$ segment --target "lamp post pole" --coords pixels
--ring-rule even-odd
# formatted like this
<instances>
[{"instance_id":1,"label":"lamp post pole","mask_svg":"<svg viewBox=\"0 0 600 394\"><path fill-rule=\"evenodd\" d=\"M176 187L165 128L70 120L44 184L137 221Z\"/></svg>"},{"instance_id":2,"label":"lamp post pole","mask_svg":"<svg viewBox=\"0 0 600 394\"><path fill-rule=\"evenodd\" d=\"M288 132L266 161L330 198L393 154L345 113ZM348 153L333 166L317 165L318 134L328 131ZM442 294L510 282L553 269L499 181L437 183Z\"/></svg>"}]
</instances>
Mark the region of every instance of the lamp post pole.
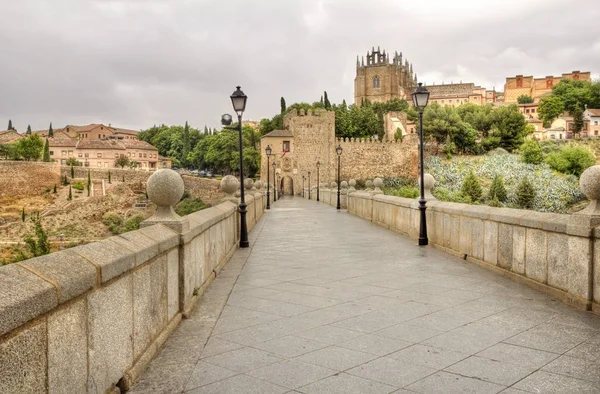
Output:
<instances>
[{"instance_id":1,"label":"lamp post pole","mask_svg":"<svg viewBox=\"0 0 600 394\"><path fill-rule=\"evenodd\" d=\"M319 173L320 163L318 160L316 164L317 170L317 202L321 201L320 200L320 192L319 181L320 183L319 177Z\"/></svg>"},{"instance_id":2,"label":"lamp post pole","mask_svg":"<svg viewBox=\"0 0 600 394\"><path fill-rule=\"evenodd\" d=\"M309 195L308 199L311 200L311 173L309 170L308 175L308 197Z\"/></svg>"},{"instance_id":3,"label":"lamp post pole","mask_svg":"<svg viewBox=\"0 0 600 394\"><path fill-rule=\"evenodd\" d=\"M424 194L424 150L423 127L423 113L428 101L429 93L426 88L421 85L423 84L419 82L418 86L412 94L413 98L413 102L419 113L419 134L420 142L419 147L420 161L419 159L420 167L420 197L419 201L420 223L418 245L423 246L428 245L427 227L426 220L426 200Z\"/></svg>"},{"instance_id":4,"label":"lamp post pole","mask_svg":"<svg viewBox=\"0 0 600 394\"><path fill-rule=\"evenodd\" d=\"M274 181L273 200L276 201L277 199L277 179L276 168L276 164L275 159L274 162L271 164L273 165Z\"/></svg>"},{"instance_id":5,"label":"lamp post pole","mask_svg":"<svg viewBox=\"0 0 600 394\"><path fill-rule=\"evenodd\" d=\"M304 188L305 181L305 177L303 174L302 179L303 180L302 187L302 196L304 199L305 195L305 186Z\"/></svg>"},{"instance_id":6,"label":"lamp post pole","mask_svg":"<svg viewBox=\"0 0 600 394\"><path fill-rule=\"evenodd\" d=\"M336 152L338 156L338 167L337 194L337 205L336 209L339 210L341 209L340 196L341 190L340 192L341 175L340 171L341 167L341 159L342 149L341 145L338 145L337 149L336 147Z\"/></svg>"},{"instance_id":7,"label":"lamp post pole","mask_svg":"<svg viewBox=\"0 0 600 394\"><path fill-rule=\"evenodd\" d=\"M268 144L265 150L267 158L267 198L266 209L270 210L270 184L269 186L270 178L270 164L271 148Z\"/></svg>"}]
</instances>

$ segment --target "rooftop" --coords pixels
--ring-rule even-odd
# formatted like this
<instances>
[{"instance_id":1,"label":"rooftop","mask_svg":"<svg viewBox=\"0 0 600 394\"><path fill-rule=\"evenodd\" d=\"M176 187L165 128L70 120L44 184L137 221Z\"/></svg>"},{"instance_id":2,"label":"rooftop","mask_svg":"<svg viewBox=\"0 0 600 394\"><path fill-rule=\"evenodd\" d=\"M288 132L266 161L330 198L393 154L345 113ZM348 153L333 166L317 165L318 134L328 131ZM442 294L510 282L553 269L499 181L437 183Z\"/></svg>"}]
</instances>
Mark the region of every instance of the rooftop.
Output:
<instances>
[{"instance_id":1,"label":"rooftop","mask_svg":"<svg viewBox=\"0 0 600 394\"><path fill-rule=\"evenodd\" d=\"M289 130L285 129L286 130L274 130L269 133L268 133L261 137L261 138L270 137L293 137L293 133Z\"/></svg>"}]
</instances>

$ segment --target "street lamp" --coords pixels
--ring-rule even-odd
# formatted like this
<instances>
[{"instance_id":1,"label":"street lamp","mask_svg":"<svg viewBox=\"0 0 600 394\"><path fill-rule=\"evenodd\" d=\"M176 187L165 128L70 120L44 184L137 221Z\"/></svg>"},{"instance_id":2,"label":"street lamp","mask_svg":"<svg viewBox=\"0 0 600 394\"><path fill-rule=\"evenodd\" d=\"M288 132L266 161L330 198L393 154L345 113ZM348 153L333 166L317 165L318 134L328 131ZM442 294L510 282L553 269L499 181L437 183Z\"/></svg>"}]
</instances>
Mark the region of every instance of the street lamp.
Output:
<instances>
[{"instance_id":1,"label":"street lamp","mask_svg":"<svg viewBox=\"0 0 600 394\"><path fill-rule=\"evenodd\" d=\"M240 86L237 86L233 94L230 96L234 110L238 117L239 147L240 180L240 202L239 206L240 220L240 248L245 248L249 247L246 216L247 210L246 211L247 205L245 201L244 183L243 164L243 154L242 131L242 115L245 109L247 100L247 96L241 91ZM232 117L228 114L223 114L220 122L225 126L231 125L232 121Z\"/></svg>"},{"instance_id":2,"label":"street lamp","mask_svg":"<svg viewBox=\"0 0 600 394\"><path fill-rule=\"evenodd\" d=\"M316 164L317 172L317 202L321 201L320 200L320 196L319 179L319 171L320 163L318 160Z\"/></svg>"},{"instance_id":3,"label":"street lamp","mask_svg":"<svg viewBox=\"0 0 600 394\"><path fill-rule=\"evenodd\" d=\"M302 187L302 196L304 199L305 195L305 188L304 186L305 182L305 178L306 178L303 174L302 179L303 180Z\"/></svg>"},{"instance_id":4,"label":"street lamp","mask_svg":"<svg viewBox=\"0 0 600 394\"><path fill-rule=\"evenodd\" d=\"M337 210L341 210L340 197L340 187L341 177L340 173L341 161L342 148L339 144L337 148L336 147L336 152L338 156L338 179L337 184L338 188L337 193Z\"/></svg>"},{"instance_id":5,"label":"street lamp","mask_svg":"<svg viewBox=\"0 0 600 394\"><path fill-rule=\"evenodd\" d=\"M270 185L269 187L270 179L270 158L272 151L272 149L269 144L265 149L266 154L267 158L267 200L266 209L270 209Z\"/></svg>"},{"instance_id":6,"label":"street lamp","mask_svg":"<svg viewBox=\"0 0 600 394\"><path fill-rule=\"evenodd\" d=\"M274 197L274 201L278 200L277 199L277 185L276 168L276 164L275 159L273 163L272 162L274 177L274 192L273 190Z\"/></svg>"},{"instance_id":7,"label":"street lamp","mask_svg":"<svg viewBox=\"0 0 600 394\"><path fill-rule=\"evenodd\" d=\"M307 199L311 200L311 173L309 170L308 175L308 194L309 198Z\"/></svg>"},{"instance_id":8,"label":"street lamp","mask_svg":"<svg viewBox=\"0 0 600 394\"><path fill-rule=\"evenodd\" d=\"M420 219L420 224L418 244L423 247L428 244L426 217L426 201L424 195L424 151L423 128L423 114L424 110L427 105L430 92L419 83L417 87L412 94L413 102L414 105L419 112L419 132L420 144L419 148L420 158L420 197L419 201Z\"/></svg>"}]
</instances>

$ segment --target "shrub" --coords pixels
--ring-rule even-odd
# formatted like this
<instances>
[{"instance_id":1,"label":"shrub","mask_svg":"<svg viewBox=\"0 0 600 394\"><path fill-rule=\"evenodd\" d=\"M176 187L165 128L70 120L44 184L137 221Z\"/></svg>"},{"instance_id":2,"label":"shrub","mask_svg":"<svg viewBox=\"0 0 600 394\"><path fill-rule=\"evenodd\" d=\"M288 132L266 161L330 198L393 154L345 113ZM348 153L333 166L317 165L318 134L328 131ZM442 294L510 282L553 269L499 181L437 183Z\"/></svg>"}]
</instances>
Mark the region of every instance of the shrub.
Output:
<instances>
[{"instance_id":1,"label":"shrub","mask_svg":"<svg viewBox=\"0 0 600 394\"><path fill-rule=\"evenodd\" d=\"M489 192L488 197L489 200L496 200L499 202L505 202L507 199L507 194L503 178L497 174L496 174L493 179Z\"/></svg>"},{"instance_id":2,"label":"shrub","mask_svg":"<svg viewBox=\"0 0 600 394\"><path fill-rule=\"evenodd\" d=\"M416 187L418 184L416 179L403 177L399 177L395 178L384 178L384 186L390 188L399 188L407 186ZM360 184L364 189L365 185L365 181L361 180ZM357 181L357 189L359 185L359 181Z\"/></svg>"},{"instance_id":3,"label":"shrub","mask_svg":"<svg viewBox=\"0 0 600 394\"><path fill-rule=\"evenodd\" d=\"M50 253L50 245L47 234L43 228L41 220L39 213L36 215L31 215L31 219L34 225L34 235L28 234L25 235L24 238L25 245L29 248L29 251L33 257L45 255Z\"/></svg>"},{"instance_id":4,"label":"shrub","mask_svg":"<svg viewBox=\"0 0 600 394\"><path fill-rule=\"evenodd\" d=\"M498 197L493 197L495 198L488 202L488 205L492 207L502 207L502 205L498 199L496 198Z\"/></svg>"},{"instance_id":5,"label":"shrub","mask_svg":"<svg viewBox=\"0 0 600 394\"><path fill-rule=\"evenodd\" d=\"M540 142L540 147L542 151L543 155L548 155L552 153L560 151L560 147L558 143L556 141L552 140L545 140Z\"/></svg>"},{"instance_id":6,"label":"shrub","mask_svg":"<svg viewBox=\"0 0 600 394\"><path fill-rule=\"evenodd\" d=\"M83 191L85 186L83 182L84 181L76 181L72 183L72 188L76 189L77 190Z\"/></svg>"},{"instance_id":7,"label":"shrub","mask_svg":"<svg viewBox=\"0 0 600 394\"><path fill-rule=\"evenodd\" d=\"M534 205L535 194L535 190L528 178L523 178L517 189L517 203L519 207L526 209L532 209Z\"/></svg>"},{"instance_id":8,"label":"shrub","mask_svg":"<svg viewBox=\"0 0 600 394\"><path fill-rule=\"evenodd\" d=\"M120 233L123 233L139 229L140 223L144 220L143 216L138 214L131 217L126 220L125 221L122 226L120 230L121 230Z\"/></svg>"},{"instance_id":9,"label":"shrub","mask_svg":"<svg viewBox=\"0 0 600 394\"><path fill-rule=\"evenodd\" d=\"M79 162L76 158L72 157L69 157L66 161L66 165L73 166L81 166L81 162ZM73 174L73 171L72 172Z\"/></svg>"},{"instance_id":10,"label":"shrub","mask_svg":"<svg viewBox=\"0 0 600 394\"><path fill-rule=\"evenodd\" d=\"M397 196L407 198L416 198L420 196L420 192L419 188L412 186L403 186L398 188L394 188L384 187L383 191L385 195Z\"/></svg>"},{"instance_id":11,"label":"shrub","mask_svg":"<svg viewBox=\"0 0 600 394\"><path fill-rule=\"evenodd\" d=\"M199 211L208 207L202 200L188 197L180 201L175 207L175 211L178 215L183 216Z\"/></svg>"},{"instance_id":12,"label":"shrub","mask_svg":"<svg viewBox=\"0 0 600 394\"><path fill-rule=\"evenodd\" d=\"M530 139L525 141L520 147L521 157L522 161L529 164L540 164L543 160L543 156L541 148L538 142L534 139Z\"/></svg>"},{"instance_id":13,"label":"shrub","mask_svg":"<svg viewBox=\"0 0 600 394\"><path fill-rule=\"evenodd\" d=\"M121 215L117 212L113 211L107 211L102 217L102 221L105 225L109 227L114 226L119 226L123 223L123 219Z\"/></svg>"},{"instance_id":14,"label":"shrub","mask_svg":"<svg viewBox=\"0 0 600 394\"><path fill-rule=\"evenodd\" d=\"M57 185L55 184L53 188L53 193L56 194L57 194Z\"/></svg>"},{"instance_id":15,"label":"shrub","mask_svg":"<svg viewBox=\"0 0 600 394\"><path fill-rule=\"evenodd\" d=\"M478 179L472 170L471 170L464 179L461 191L464 196L470 197L471 201L475 202L479 201L483 193L481 185Z\"/></svg>"},{"instance_id":16,"label":"shrub","mask_svg":"<svg viewBox=\"0 0 600 394\"><path fill-rule=\"evenodd\" d=\"M464 195L460 192L453 192L445 188L441 187L436 187L432 193L438 200L443 201L451 202L464 203L470 204L472 202L470 197Z\"/></svg>"},{"instance_id":17,"label":"shrub","mask_svg":"<svg viewBox=\"0 0 600 394\"><path fill-rule=\"evenodd\" d=\"M70 184L69 188L69 192L67 200L70 201L72 200L72 187Z\"/></svg>"},{"instance_id":18,"label":"shrub","mask_svg":"<svg viewBox=\"0 0 600 394\"><path fill-rule=\"evenodd\" d=\"M557 152L551 154L547 157L546 161L549 166L555 170L567 174L572 174L579 177L585 169L595 164L596 159L593 153L586 148L582 147L577 147L565 146Z\"/></svg>"}]
</instances>

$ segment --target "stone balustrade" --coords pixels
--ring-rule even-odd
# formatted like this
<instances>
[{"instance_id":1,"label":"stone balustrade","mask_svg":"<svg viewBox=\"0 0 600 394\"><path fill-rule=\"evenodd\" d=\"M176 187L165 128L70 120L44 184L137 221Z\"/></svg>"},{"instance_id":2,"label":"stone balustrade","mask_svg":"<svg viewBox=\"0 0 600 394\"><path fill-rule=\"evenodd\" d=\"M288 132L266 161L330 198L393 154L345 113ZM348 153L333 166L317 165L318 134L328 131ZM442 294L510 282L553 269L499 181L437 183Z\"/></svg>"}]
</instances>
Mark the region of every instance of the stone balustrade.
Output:
<instances>
[{"instance_id":1,"label":"stone balustrade","mask_svg":"<svg viewBox=\"0 0 600 394\"><path fill-rule=\"evenodd\" d=\"M191 309L237 248L239 237L239 214L229 178L224 188L229 198L219 205L182 217L177 216L171 209L183 192L183 180L172 170L158 170L148 179L148 196L160 207L156 215L143 223L143 228L100 241L1 267L0 274L0 393L112 393L116 388L128 389L138 377L182 319ZM266 196L257 190L246 196L248 230L252 229L265 210Z\"/></svg>"}]
</instances>

